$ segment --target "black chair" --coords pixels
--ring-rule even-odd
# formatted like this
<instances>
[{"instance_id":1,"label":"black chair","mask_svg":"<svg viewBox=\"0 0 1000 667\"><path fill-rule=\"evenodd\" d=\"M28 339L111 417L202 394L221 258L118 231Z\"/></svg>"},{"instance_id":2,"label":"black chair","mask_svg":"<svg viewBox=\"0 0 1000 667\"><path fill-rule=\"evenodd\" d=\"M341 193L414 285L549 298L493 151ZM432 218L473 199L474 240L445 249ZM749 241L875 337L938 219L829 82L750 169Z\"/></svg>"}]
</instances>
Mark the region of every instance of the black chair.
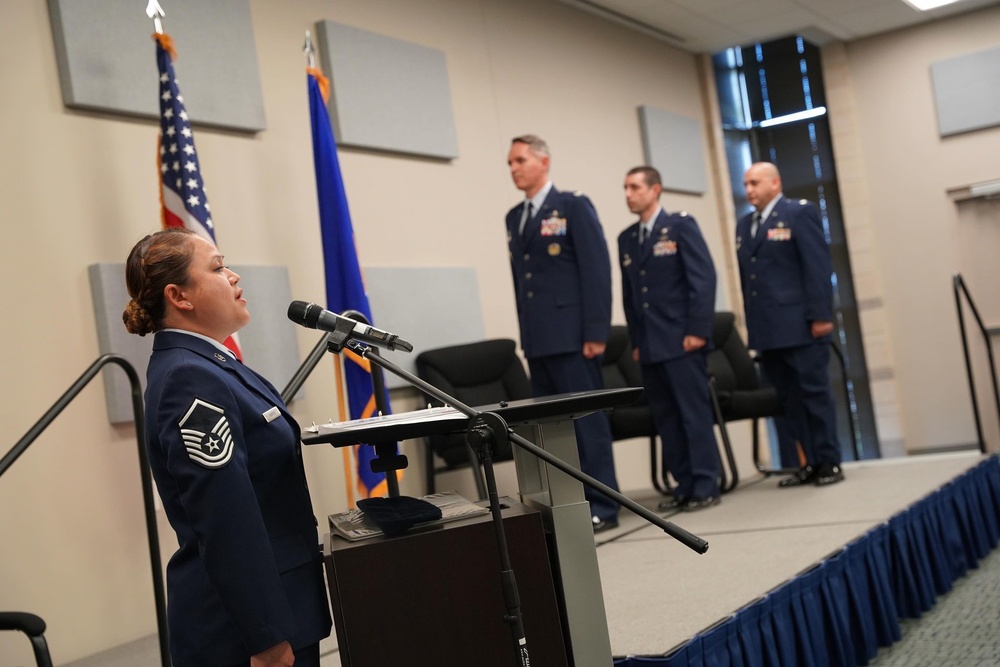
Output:
<instances>
[{"instance_id":1,"label":"black chair","mask_svg":"<svg viewBox=\"0 0 1000 667\"><path fill-rule=\"evenodd\" d=\"M777 416L783 414L783 407L777 392L773 387L762 384L754 361L735 327L734 313L721 311L715 313L713 323L713 349L708 355L709 383L716 423L719 427L726 459L731 472L730 478L723 486L723 491L731 490L738 484L739 478L727 429L728 422L752 418L753 458L756 469L764 475L787 473L795 470L765 468L760 461L760 442L758 424L759 419Z\"/></svg>"},{"instance_id":2,"label":"black chair","mask_svg":"<svg viewBox=\"0 0 1000 667\"><path fill-rule=\"evenodd\" d=\"M644 394L637 402L630 405L614 408L609 415L613 440L619 440L644 437L649 437L651 478L654 487L666 496L671 492L665 463L661 459L661 451L657 444L657 432L648 401ZM643 386L641 371L638 363L632 357L632 346L626 325L612 325L602 361L602 370L605 389L614 389Z\"/></svg>"},{"instance_id":3,"label":"black chair","mask_svg":"<svg viewBox=\"0 0 1000 667\"><path fill-rule=\"evenodd\" d=\"M0 612L0 630L15 630L25 633L31 642L37 667L53 667L45 638L43 634L46 628L45 621L36 615L24 612Z\"/></svg>"},{"instance_id":4,"label":"black chair","mask_svg":"<svg viewBox=\"0 0 1000 667\"><path fill-rule=\"evenodd\" d=\"M523 364L516 352L516 343L509 339L493 339L483 341L428 350L421 353L415 359L417 376L462 402L472 406L486 405L531 397L531 386ZM435 493L435 475L440 472L471 466L480 499L486 497L485 483L481 474L479 458L466 441L464 433L429 437L425 460L427 493ZM513 456L509 442L493 454L494 461L511 460ZM444 461L444 466L436 465L435 454ZM441 402L428 397L432 405L440 406Z\"/></svg>"}]
</instances>

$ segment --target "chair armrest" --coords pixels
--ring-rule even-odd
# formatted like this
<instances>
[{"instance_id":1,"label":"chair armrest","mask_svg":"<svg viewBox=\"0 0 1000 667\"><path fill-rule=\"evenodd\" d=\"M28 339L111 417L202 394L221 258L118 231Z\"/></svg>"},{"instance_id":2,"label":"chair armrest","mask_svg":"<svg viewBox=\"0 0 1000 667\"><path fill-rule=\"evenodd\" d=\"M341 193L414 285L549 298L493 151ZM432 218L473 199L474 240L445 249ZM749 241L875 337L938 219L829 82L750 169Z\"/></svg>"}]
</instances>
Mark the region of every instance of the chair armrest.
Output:
<instances>
[{"instance_id":1,"label":"chair armrest","mask_svg":"<svg viewBox=\"0 0 1000 667\"><path fill-rule=\"evenodd\" d=\"M25 612L0 612L0 630L15 630L23 632L29 636L39 636L43 634L46 628L45 622L39 616Z\"/></svg>"}]
</instances>

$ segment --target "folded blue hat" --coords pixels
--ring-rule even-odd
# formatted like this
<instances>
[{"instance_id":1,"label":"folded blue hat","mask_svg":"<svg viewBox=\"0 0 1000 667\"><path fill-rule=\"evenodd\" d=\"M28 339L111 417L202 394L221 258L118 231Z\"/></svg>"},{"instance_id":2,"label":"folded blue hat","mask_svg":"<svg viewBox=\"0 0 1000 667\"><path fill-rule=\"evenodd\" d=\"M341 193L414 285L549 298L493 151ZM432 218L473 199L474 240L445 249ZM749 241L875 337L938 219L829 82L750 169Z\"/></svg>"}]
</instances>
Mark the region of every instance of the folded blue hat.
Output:
<instances>
[{"instance_id":1,"label":"folded blue hat","mask_svg":"<svg viewBox=\"0 0 1000 667\"><path fill-rule=\"evenodd\" d=\"M416 524L440 519L443 515L440 508L424 500L407 496L395 496L397 497L360 499L357 503L357 507L367 516L388 536L401 534Z\"/></svg>"}]
</instances>

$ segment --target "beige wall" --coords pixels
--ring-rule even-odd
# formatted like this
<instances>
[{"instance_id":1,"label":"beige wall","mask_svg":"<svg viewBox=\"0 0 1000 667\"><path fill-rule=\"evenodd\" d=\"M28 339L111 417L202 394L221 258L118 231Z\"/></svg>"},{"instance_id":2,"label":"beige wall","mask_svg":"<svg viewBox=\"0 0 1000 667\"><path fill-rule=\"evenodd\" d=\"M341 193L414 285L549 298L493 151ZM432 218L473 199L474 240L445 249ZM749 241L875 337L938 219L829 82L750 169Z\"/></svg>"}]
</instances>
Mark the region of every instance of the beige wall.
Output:
<instances>
[{"instance_id":1,"label":"beige wall","mask_svg":"<svg viewBox=\"0 0 1000 667\"><path fill-rule=\"evenodd\" d=\"M611 241L630 220L620 189L625 170L643 161L636 107L647 104L690 117L703 118L695 57L556 3L501 0L400 0L321 2L251 1L268 129L255 137L195 127L197 143L222 248L233 263L288 265L295 297L321 301L323 284L302 45L305 29L326 18L442 50L446 56L461 156L450 163L346 150L340 156L363 264L373 266L476 266L488 337L517 336L502 214L518 200L504 163L511 136L529 131L545 136L553 151L553 179L559 188L584 190L593 198ZM0 93L6 101L0 127L0 190L7 220L0 257L6 326L0 329L0 348L6 351L4 400L0 402L0 451L5 452L98 355L86 267L91 263L122 261L134 241L158 225L157 181L153 157L158 125L151 121L67 110L62 104L46 1L0 0ZM59 664L155 632L133 429L108 426L98 380L73 404L0 481L0 608L30 610L45 617L54 658ZM311 448L305 452L315 506L320 516L346 509L339 451ZM308 385L308 397L293 407L301 422L327 420L334 408L331 373L317 373ZM667 208L686 209L703 221L715 256L722 255L715 193L702 197L667 195ZM619 444L622 487L648 488L645 445ZM23 638L6 633L0 636L0 666L8 659L31 662ZM421 493L418 466L404 479L404 492ZM180 42L178 69L211 66L187 60ZM316 339L304 330L299 341L303 355ZM395 398L397 411L415 404L406 393ZM616 283L615 321L622 321ZM162 527L167 552L173 539ZM412 460L420 449L407 445Z\"/></svg>"},{"instance_id":2,"label":"beige wall","mask_svg":"<svg viewBox=\"0 0 1000 667\"><path fill-rule=\"evenodd\" d=\"M620 193L624 171L643 161L636 108L643 103L702 120L707 151L714 132L695 57L557 3L509 0L362 0L277 2L250 0L268 127L256 137L195 127L197 143L223 250L234 263L287 265L296 298L322 299L322 274L302 48L303 30L326 18L442 50L446 55L461 156L448 163L344 149L340 156L364 266L476 266L488 337L517 336L501 215L519 199L505 170L509 137L529 131L544 135L553 150L553 180L562 189L581 189L593 198L611 243L630 218ZM7 317L0 339L5 354L3 399L0 403L0 454L13 445L98 354L86 268L94 262L122 261L134 241L158 225L157 184L153 159L157 125L149 121L67 110L62 103L45 0L0 0L0 97L5 101L0 130L0 190L6 221L0 253L2 304ZM943 348L957 343L947 279L955 268L954 211L944 191L953 186L1000 177L995 159L1000 131L988 130L943 141L936 138L927 67L934 60L996 46L1000 11L990 11L847 46L844 55L855 101L860 164L868 175L870 202L855 203L873 222L874 263L884 288L885 318L903 420L899 436L909 450L973 440L963 392L935 387L962 387L961 359ZM30 610L45 617L54 659L61 664L155 631L133 429L108 426L100 387L88 388L0 482L0 608ZM710 191L701 197L666 194L665 208L687 210L699 219L721 273L732 270L729 242L732 220L717 151L711 151ZM314 503L319 516L345 509L341 454L311 447L305 453ZM648 488L645 444L633 441L616 446L620 482L627 491ZM310 378L308 397L292 408L302 422L326 420L333 409L331 372ZM22 637L0 634L0 661L31 662ZM404 493L420 494L419 465L404 479ZM394 398L396 411L416 405L405 391ZM180 43L178 70L211 65L189 62ZM316 338L303 330L299 340L303 355ZM616 270L614 320L622 322ZM411 460L419 459L417 446L407 444ZM734 294L722 293L722 303L736 303ZM160 525L169 552L169 529Z\"/></svg>"},{"instance_id":3,"label":"beige wall","mask_svg":"<svg viewBox=\"0 0 1000 667\"><path fill-rule=\"evenodd\" d=\"M849 72L854 113L840 130L855 137L857 151L837 152L840 180L853 181L850 200L845 201L849 243L856 271L866 274L859 283L859 298L876 297L863 304L862 323L877 340L866 348L879 385L894 378L898 403L883 390L883 407L898 408L898 433L888 433L889 439L901 436L906 452L976 442L951 283L954 272L984 274L960 248L964 230L959 222L958 207L947 191L1000 178L1000 127L943 138L939 137L930 73L931 63L1000 46L1000 8L994 8L848 44L844 50L844 62ZM969 286L984 312L994 311L998 295L994 259L991 278ZM986 401L984 419L995 423L990 394L979 393ZM836 127L838 106L830 105Z\"/></svg>"}]
</instances>

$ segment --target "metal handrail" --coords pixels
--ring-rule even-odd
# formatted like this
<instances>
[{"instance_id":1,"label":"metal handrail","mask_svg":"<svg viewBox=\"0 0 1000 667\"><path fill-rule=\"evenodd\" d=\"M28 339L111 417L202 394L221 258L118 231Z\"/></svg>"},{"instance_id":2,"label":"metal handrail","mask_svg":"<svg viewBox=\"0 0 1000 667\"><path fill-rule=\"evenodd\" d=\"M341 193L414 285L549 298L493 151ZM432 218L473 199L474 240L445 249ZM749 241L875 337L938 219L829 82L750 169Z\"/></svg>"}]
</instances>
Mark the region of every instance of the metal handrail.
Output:
<instances>
[{"instance_id":1,"label":"metal handrail","mask_svg":"<svg viewBox=\"0 0 1000 667\"><path fill-rule=\"evenodd\" d=\"M166 620L166 598L163 580L151 475L145 445L144 413L141 387L136 370L125 358L115 354L105 354L96 360L28 431L0 461L0 477L4 474L24 452L98 373L108 363L118 364L128 377L130 384L145 515L156 608L158 633L162 667L171 667Z\"/></svg>"},{"instance_id":2,"label":"metal handrail","mask_svg":"<svg viewBox=\"0 0 1000 667\"><path fill-rule=\"evenodd\" d=\"M988 330L983 321L968 289L960 273L955 273L953 277L953 287L963 348L965 364L977 434L979 448L981 453L986 453L987 449L983 431L977 396L961 298L963 294L973 314L984 341L988 355L994 396L997 412L998 421L1000 421L1000 390L998 384L996 369L992 347Z\"/></svg>"},{"instance_id":3,"label":"metal handrail","mask_svg":"<svg viewBox=\"0 0 1000 667\"><path fill-rule=\"evenodd\" d=\"M830 344L833 351L839 362L843 380L843 384L845 405L852 431L852 440L854 444L854 460L862 460L864 453L864 446L855 402L852 398L852 393L849 385L851 381L848 376L846 363L844 355L837 341L832 339Z\"/></svg>"}]
</instances>

